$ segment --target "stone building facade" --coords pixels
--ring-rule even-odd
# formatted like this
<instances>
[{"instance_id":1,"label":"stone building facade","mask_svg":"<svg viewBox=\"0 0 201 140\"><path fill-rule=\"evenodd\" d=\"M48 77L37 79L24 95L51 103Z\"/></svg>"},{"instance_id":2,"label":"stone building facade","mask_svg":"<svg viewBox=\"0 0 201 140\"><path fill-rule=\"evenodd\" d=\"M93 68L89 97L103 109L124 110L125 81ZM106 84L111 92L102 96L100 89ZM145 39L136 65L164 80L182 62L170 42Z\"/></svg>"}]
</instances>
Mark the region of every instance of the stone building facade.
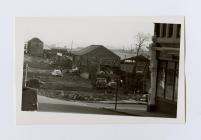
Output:
<instances>
[{"instance_id":1,"label":"stone building facade","mask_svg":"<svg viewBox=\"0 0 201 140\"><path fill-rule=\"evenodd\" d=\"M157 111L169 114L175 116L176 116L177 112L177 100L178 94L179 64L180 42L181 24L155 23L154 31L154 35L152 39L153 43L150 45L151 59L150 63L151 77L151 86L150 93L148 101L148 111Z\"/></svg>"}]
</instances>

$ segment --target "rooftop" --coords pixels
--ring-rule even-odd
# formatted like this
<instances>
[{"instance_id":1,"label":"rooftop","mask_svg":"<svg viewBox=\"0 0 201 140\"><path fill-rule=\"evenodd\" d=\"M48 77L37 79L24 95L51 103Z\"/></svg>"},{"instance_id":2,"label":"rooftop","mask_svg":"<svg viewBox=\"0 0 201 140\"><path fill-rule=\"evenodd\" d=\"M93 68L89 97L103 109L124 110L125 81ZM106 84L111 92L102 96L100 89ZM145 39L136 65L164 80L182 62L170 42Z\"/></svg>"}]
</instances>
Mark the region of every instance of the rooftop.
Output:
<instances>
[{"instance_id":1,"label":"rooftop","mask_svg":"<svg viewBox=\"0 0 201 140\"><path fill-rule=\"evenodd\" d=\"M29 40L30 41L42 42L39 38L35 37Z\"/></svg>"},{"instance_id":2,"label":"rooftop","mask_svg":"<svg viewBox=\"0 0 201 140\"><path fill-rule=\"evenodd\" d=\"M137 61L135 60L140 61L149 61L149 59L142 55L138 55L140 56L136 56L124 59L125 60L134 60Z\"/></svg>"},{"instance_id":3,"label":"rooftop","mask_svg":"<svg viewBox=\"0 0 201 140\"><path fill-rule=\"evenodd\" d=\"M89 46L84 48L78 51L72 51L72 54L77 55L84 55L98 48L103 48L109 51L116 56L119 57L119 56L107 48L102 45L91 45Z\"/></svg>"}]
</instances>

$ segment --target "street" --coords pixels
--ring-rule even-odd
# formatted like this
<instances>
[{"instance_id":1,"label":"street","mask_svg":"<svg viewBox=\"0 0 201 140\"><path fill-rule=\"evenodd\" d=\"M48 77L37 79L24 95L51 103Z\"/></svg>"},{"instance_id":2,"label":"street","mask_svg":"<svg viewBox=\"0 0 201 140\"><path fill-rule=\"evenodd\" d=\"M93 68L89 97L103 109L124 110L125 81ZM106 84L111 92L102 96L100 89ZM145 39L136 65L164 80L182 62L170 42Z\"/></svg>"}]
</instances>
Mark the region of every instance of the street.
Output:
<instances>
[{"instance_id":1,"label":"street","mask_svg":"<svg viewBox=\"0 0 201 140\"><path fill-rule=\"evenodd\" d=\"M90 103L74 101L69 101L56 99L38 95L38 111L55 112L59 112L78 113L94 114L113 115L128 115L127 113L119 112L114 111L114 104L112 103ZM118 110L127 110L131 109L133 110L144 111L146 110L146 106L145 105L129 104L118 104L117 107Z\"/></svg>"}]
</instances>

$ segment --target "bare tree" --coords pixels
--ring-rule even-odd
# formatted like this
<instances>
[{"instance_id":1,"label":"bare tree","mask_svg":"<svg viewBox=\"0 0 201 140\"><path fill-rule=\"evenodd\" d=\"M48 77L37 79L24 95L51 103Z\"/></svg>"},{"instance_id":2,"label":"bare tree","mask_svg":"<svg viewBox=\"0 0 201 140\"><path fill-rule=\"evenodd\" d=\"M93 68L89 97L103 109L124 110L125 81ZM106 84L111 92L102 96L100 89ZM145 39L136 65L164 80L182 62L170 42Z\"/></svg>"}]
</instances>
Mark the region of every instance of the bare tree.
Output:
<instances>
[{"instance_id":1,"label":"bare tree","mask_svg":"<svg viewBox=\"0 0 201 140\"><path fill-rule=\"evenodd\" d=\"M143 47L148 46L148 44L150 40L151 37L150 34L145 34L140 32L136 34L135 39L136 52L136 56L138 56L140 51Z\"/></svg>"},{"instance_id":2,"label":"bare tree","mask_svg":"<svg viewBox=\"0 0 201 140\"><path fill-rule=\"evenodd\" d=\"M135 46L136 57L140 56L139 55L140 50L141 50L149 45L151 39L151 35L142 33L137 33L135 37L135 44L136 48ZM136 58L133 69L133 79L132 84L133 82L134 93L136 93L136 91L140 88L138 87L142 84L139 83L142 83L143 75L139 74L136 73L137 66L139 62L138 63L138 58Z\"/></svg>"}]
</instances>

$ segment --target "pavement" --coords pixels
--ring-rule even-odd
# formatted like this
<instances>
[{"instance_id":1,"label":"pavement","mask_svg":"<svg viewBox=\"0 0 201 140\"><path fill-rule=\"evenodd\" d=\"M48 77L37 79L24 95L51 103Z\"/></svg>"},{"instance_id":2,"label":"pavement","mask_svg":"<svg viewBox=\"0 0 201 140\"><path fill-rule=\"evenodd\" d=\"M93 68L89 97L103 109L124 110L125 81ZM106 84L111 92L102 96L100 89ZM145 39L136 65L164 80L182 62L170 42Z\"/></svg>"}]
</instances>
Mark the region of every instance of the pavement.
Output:
<instances>
[{"instance_id":1,"label":"pavement","mask_svg":"<svg viewBox=\"0 0 201 140\"><path fill-rule=\"evenodd\" d=\"M51 98L43 96L38 95L38 111L55 112L62 112L75 113L94 114L113 115L125 115L134 116L153 117L173 117L166 114L161 113L157 112L147 112L147 106L144 104L139 104L133 103L127 102L129 103L124 102L117 104L117 108L115 111L115 105L113 101L107 102L89 102L73 101L69 101L53 98Z\"/></svg>"},{"instance_id":2,"label":"pavement","mask_svg":"<svg viewBox=\"0 0 201 140\"><path fill-rule=\"evenodd\" d=\"M49 112L61 112L76 113L93 114L111 115L125 115L127 114L111 111L112 110L107 110L103 108L98 108L94 106L85 104L83 103L77 102L67 101L51 98L46 97L38 95L38 111Z\"/></svg>"},{"instance_id":3,"label":"pavement","mask_svg":"<svg viewBox=\"0 0 201 140\"><path fill-rule=\"evenodd\" d=\"M146 105L147 103L148 102L141 101L137 101L133 99L128 99L130 100L118 100L118 104L141 104ZM98 101L101 103L105 103L110 104L110 103L114 104L116 102L114 101Z\"/></svg>"}]
</instances>

